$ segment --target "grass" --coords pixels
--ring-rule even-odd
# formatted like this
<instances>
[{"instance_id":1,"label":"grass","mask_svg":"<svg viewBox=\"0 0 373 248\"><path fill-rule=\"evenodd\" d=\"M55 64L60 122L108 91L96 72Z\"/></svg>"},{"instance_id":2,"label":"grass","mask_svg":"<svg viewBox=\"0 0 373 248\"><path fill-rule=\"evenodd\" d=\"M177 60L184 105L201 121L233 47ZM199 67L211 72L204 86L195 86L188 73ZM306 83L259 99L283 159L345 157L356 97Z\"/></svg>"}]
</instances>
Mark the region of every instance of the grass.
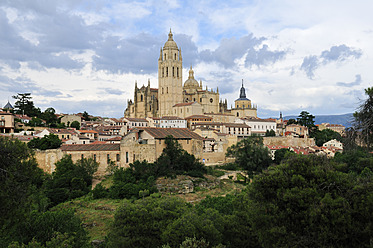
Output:
<instances>
[{"instance_id":1,"label":"grass","mask_svg":"<svg viewBox=\"0 0 373 248\"><path fill-rule=\"evenodd\" d=\"M121 205L122 200L112 199L93 199L89 193L88 195L60 204L52 209L74 209L77 216L81 218L84 227L90 236L90 240L104 240L108 232L110 225L114 219L115 210ZM195 192L186 194L157 193L165 197L178 197L193 204L198 202L209 196L213 197L222 196L229 194L234 194L241 191L246 186L227 179L225 180L220 180L220 183L216 186L209 189L196 187ZM112 176L109 176L102 181L102 185L108 189L112 184ZM207 180L212 180L216 179L216 176L206 175Z\"/></svg>"},{"instance_id":2,"label":"grass","mask_svg":"<svg viewBox=\"0 0 373 248\"><path fill-rule=\"evenodd\" d=\"M54 209L74 209L76 215L80 217L82 221L84 227L90 236L90 240L104 240L110 225L114 219L115 210L121 205L122 200L110 199L93 199L88 195L83 197L67 202L57 205Z\"/></svg>"}]
</instances>

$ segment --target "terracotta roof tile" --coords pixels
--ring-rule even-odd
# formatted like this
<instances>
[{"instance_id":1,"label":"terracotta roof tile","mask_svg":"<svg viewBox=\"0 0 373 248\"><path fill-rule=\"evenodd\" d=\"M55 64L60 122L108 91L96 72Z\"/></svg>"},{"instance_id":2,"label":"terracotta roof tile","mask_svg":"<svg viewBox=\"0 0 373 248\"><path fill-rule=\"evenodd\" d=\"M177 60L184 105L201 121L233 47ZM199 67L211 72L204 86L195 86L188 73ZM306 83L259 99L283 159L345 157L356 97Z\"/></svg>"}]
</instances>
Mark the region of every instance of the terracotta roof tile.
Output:
<instances>
[{"instance_id":1,"label":"terracotta roof tile","mask_svg":"<svg viewBox=\"0 0 373 248\"><path fill-rule=\"evenodd\" d=\"M95 143L97 144L80 144L66 145L62 145L60 149L63 151L119 151L120 149L120 144L106 144L108 143L103 144L99 144Z\"/></svg>"},{"instance_id":2,"label":"terracotta roof tile","mask_svg":"<svg viewBox=\"0 0 373 248\"><path fill-rule=\"evenodd\" d=\"M145 127L143 128L137 128L135 129L142 130L143 130L147 132L156 139L165 139L167 136L171 135L176 139L192 139L203 140L203 138L199 135L186 128L159 128Z\"/></svg>"}]
</instances>

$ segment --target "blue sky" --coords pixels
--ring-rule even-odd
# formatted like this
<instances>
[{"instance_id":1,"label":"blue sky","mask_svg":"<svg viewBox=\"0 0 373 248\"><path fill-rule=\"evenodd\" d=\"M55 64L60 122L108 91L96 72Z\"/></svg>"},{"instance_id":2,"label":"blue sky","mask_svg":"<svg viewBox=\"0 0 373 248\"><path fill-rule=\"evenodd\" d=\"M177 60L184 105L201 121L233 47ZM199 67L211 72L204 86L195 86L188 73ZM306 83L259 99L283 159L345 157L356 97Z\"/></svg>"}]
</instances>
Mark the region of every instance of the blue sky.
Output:
<instances>
[{"instance_id":1,"label":"blue sky","mask_svg":"<svg viewBox=\"0 0 373 248\"><path fill-rule=\"evenodd\" d=\"M63 1L33 0L2 0L0 7L0 104L5 105L8 100L15 103L11 96L18 93L31 92L36 106L43 108L53 107L60 113L75 113L85 111L95 115L121 117L126 106L127 100L132 98L135 79L140 86L150 79L152 87L157 87L157 62L160 47L165 43L170 27L174 34L174 39L182 50L183 60L183 81L187 79L187 69L193 64L196 79L211 88L218 88L222 98L232 105L238 96L242 78L245 85L247 97L257 104L259 117L277 117L280 110L286 115L296 115L305 109L315 115L326 114L341 114L353 112L364 97L364 89L373 85L373 18L370 12L373 8L373 1L269 1L119 1L67 0Z\"/></svg>"}]
</instances>

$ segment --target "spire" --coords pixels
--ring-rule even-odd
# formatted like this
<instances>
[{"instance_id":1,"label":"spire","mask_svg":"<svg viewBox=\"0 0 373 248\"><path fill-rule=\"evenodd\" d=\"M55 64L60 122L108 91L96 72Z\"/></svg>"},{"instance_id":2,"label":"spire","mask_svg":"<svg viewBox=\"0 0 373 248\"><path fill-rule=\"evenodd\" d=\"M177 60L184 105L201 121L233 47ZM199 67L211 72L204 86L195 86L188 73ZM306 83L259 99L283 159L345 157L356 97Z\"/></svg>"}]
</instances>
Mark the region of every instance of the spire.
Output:
<instances>
[{"instance_id":1,"label":"spire","mask_svg":"<svg viewBox=\"0 0 373 248\"><path fill-rule=\"evenodd\" d=\"M171 31L171 27L170 30L170 31L168 35L168 40L171 41L173 40L173 35Z\"/></svg>"},{"instance_id":2,"label":"spire","mask_svg":"<svg viewBox=\"0 0 373 248\"><path fill-rule=\"evenodd\" d=\"M217 93L219 93L219 88L217 86Z\"/></svg>"},{"instance_id":3,"label":"spire","mask_svg":"<svg viewBox=\"0 0 373 248\"><path fill-rule=\"evenodd\" d=\"M238 97L243 99L246 98L245 87L244 89L243 82L243 78L242 80L242 86L240 90L240 97Z\"/></svg>"},{"instance_id":4,"label":"spire","mask_svg":"<svg viewBox=\"0 0 373 248\"><path fill-rule=\"evenodd\" d=\"M192 64L190 67L189 74L189 79L194 78L194 72L192 68Z\"/></svg>"},{"instance_id":5,"label":"spire","mask_svg":"<svg viewBox=\"0 0 373 248\"><path fill-rule=\"evenodd\" d=\"M162 48L160 48L160 55L159 60L163 60L162 57Z\"/></svg>"}]
</instances>

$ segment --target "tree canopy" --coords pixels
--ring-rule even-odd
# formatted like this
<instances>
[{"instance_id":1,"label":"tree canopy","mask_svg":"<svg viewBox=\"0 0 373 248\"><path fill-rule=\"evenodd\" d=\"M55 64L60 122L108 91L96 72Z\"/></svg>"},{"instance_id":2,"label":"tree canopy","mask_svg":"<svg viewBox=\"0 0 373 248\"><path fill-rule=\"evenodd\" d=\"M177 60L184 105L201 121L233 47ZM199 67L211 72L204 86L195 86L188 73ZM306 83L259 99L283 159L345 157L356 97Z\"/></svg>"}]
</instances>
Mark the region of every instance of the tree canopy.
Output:
<instances>
[{"instance_id":1,"label":"tree canopy","mask_svg":"<svg viewBox=\"0 0 373 248\"><path fill-rule=\"evenodd\" d=\"M354 114L354 126L355 130L361 132L361 138L367 146L369 149L373 143L373 87L372 87L365 89L365 94L367 95L367 99L362 103Z\"/></svg>"},{"instance_id":2,"label":"tree canopy","mask_svg":"<svg viewBox=\"0 0 373 248\"><path fill-rule=\"evenodd\" d=\"M57 135L50 133L52 134L46 135L42 138L38 138L38 137L31 140L27 144L29 148L44 150L50 149L54 149L58 148L62 145L62 141L59 139Z\"/></svg>"},{"instance_id":3,"label":"tree canopy","mask_svg":"<svg viewBox=\"0 0 373 248\"><path fill-rule=\"evenodd\" d=\"M314 120L315 116L306 111L302 111L299 115L297 119L297 123L300 125L310 128L314 127Z\"/></svg>"},{"instance_id":4,"label":"tree canopy","mask_svg":"<svg viewBox=\"0 0 373 248\"><path fill-rule=\"evenodd\" d=\"M364 179L341 172L338 165L322 157L297 155L292 157L276 167L271 167L266 171L254 178L247 195L248 202L246 207L253 230L257 235L262 247L370 247L373 234L373 229L371 228L373 208L372 174Z\"/></svg>"},{"instance_id":5,"label":"tree canopy","mask_svg":"<svg viewBox=\"0 0 373 248\"><path fill-rule=\"evenodd\" d=\"M248 175L251 177L255 174L259 173L263 170L267 168L272 162L269 149L263 145L263 138L258 136L252 136L242 140L235 145L233 145L227 149L226 155L236 158L236 163L242 168L247 171Z\"/></svg>"}]
</instances>

